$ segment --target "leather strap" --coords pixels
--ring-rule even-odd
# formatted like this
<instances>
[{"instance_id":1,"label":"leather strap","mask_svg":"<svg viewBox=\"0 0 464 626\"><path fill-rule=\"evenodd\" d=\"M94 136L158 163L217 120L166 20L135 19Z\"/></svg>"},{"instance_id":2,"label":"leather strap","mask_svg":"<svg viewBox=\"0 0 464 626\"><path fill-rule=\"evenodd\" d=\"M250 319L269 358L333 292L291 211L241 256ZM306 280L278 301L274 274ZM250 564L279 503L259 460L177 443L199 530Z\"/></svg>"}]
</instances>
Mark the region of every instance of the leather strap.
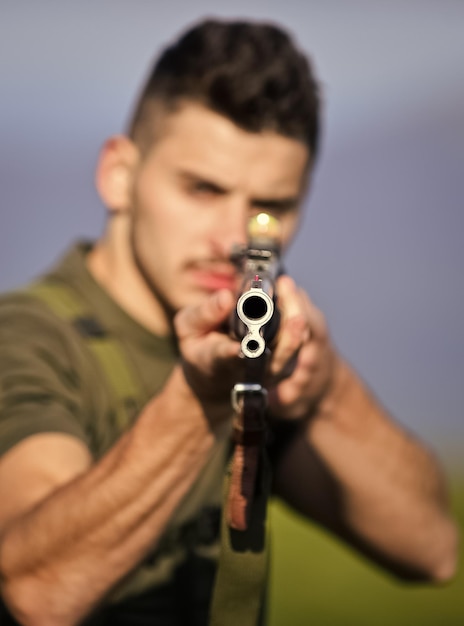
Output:
<instances>
[{"instance_id":1,"label":"leather strap","mask_svg":"<svg viewBox=\"0 0 464 626\"><path fill-rule=\"evenodd\" d=\"M235 443L231 471L231 480L226 512L227 520L231 528L242 531L246 530L248 522L250 506L255 495L256 481L261 451L265 442L265 397L262 388L259 393L257 384L255 391L243 391L233 403L236 411L233 434Z\"/></svg>"}]
</instances>

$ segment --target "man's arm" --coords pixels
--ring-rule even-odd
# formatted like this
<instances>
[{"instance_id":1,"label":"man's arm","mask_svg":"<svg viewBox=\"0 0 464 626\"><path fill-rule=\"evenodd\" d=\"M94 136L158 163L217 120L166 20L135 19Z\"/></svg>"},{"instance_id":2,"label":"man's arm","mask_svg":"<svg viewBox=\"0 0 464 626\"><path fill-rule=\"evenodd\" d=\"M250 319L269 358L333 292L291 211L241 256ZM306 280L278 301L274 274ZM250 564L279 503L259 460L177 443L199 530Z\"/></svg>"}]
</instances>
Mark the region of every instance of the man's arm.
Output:
<instances>
[{"instance_id":1,"label":"man's arm","mask_svg":"<svg viewBox=\"0 0 464 626\"><path fill-rule=\"evenodd\" d=\"M306 421L282 458L276 479L276 491L298 511L320 523L375 561L403 579L445 581L452 577L456 569L457 533L449 514L444 477L432 454L399 427L387 416L347 364L340 363L340 380L330 397L325 398L314 416Z\"/></svg>"},{"instance_id":2,"label":"man's arm","mask_svg":"<svg viewBox=\"0 0 464 626\"><path fill-rule=\"evenodd\" d=\"M294 337L301 337L292 341L290 332L287 347L281 349L274 367L278 371L294 349L298 351L298 358L292 374L274 387L270 395L275 411L284 417L300 418L299 434L291 443L281 459L276 476L276 491L297 510L320 523L380 564L400 576L411 579L448 580L455 572L457 552L457 530L449 514L444 477L433 455L408 433L392 420L355 373L333 350L322 315L307 298L286 280L281 285L281 301L289 300L283 323L294 327Z\"/></svg>"},{"instance_id":3,"label":"man's arm","mask_svg":"<svg viewBox=\"0 0 464 626\"><path fill-rule=\"evenodd\" d=\"M36 436L8 452L0 463L0 493L6 508L1 521L0 550L0 571L3 597L18 622L27 626L66 626L76 624L96 606L112 586L134 567L159 538L171 515L205 464L215 437L225 437L229 430L228 418L230 411L228 404L216 398L207 382L224 362L238 358L238 344L221 334L209 332L226 318L232 305L232 296L223 300L214 297L179 318L178 324L185 364L177 366L160 394L147 405L133 426L98 463L91 465L88 454L81 444L66 436L46 435ZM11 475L21 477L22 493L16 497L11 486ZM195 364L201 361L202 372ZM184 372L188 371L189 385ZM40 461L46 453L47 461Z\"/></svg>"}]
</instances>

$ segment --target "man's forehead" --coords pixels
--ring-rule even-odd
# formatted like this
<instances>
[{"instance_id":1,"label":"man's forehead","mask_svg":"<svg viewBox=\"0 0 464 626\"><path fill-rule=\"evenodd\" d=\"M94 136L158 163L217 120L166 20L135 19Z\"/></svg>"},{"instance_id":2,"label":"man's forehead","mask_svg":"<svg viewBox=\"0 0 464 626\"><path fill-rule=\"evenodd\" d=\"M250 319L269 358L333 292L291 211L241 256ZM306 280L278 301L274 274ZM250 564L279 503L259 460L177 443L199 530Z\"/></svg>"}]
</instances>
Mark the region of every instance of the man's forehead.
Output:
<instances>
[{"instance_id":1,"label":"man's forehead","mask_svg":"<svg viewBox=\"0 0 464 626\"><path fill-rule=\"evenodd\" d=\"M189 102L163 116L161 131L153 147L155 159L159 152L176 161L180 170L201 176L206 178L214 174L222 180L224 185L232 184L236 177L242 178L247 172L277 187L286 186L292 194L300 184L302 175L307 172L308 160L308 149L303 143L272 131L250 132L239 127L232 121L200 104Z\"/></svg>"}]
</instances>

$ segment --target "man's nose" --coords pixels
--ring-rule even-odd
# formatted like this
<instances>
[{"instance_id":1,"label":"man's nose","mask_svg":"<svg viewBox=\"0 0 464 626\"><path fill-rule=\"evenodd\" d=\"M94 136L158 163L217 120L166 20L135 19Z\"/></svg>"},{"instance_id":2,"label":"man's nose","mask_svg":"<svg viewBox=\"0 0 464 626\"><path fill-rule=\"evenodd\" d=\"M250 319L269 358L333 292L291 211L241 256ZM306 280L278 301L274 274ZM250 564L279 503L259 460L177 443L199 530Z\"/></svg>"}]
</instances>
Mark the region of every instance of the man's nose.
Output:
<instances>
[{"instance_id":1,"label":"man's nose","mask_svg":"<svg viewBox=\"0 0 464 626\"><path fill-rule=\"evenodd\" d=\"M216 246L220 249L222 254L227 258L231 253L234 247L245 245L247 241L247 234L249 217L249 212L248 208L244 203L234 202L230 202L225 211L218 217L218 221L214 236Z\"/></svg>"}]
</instances>

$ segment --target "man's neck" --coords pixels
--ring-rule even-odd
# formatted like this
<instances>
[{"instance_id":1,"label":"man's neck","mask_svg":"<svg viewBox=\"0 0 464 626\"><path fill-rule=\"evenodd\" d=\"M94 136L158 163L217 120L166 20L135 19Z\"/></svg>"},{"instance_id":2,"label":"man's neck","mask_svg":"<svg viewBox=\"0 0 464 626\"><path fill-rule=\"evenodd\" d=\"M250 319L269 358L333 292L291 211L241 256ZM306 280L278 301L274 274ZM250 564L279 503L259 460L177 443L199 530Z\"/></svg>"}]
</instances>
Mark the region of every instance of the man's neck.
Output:
<instances>
[{"instance_id":1,"label":"man's neck","mask_svg":"<svg viewBox=\"0 0 464 626\"><path fill-rule=\"evenodd\" d=\"M125 217L121 215L116 215L109 220L105 234L96 244L87 257L87 268L94 278L126 313L153 333L162 336L171 334L172 328L168 314L147 284L138 269L132 254L126 233Z\"/></svg>"}]
</instances>

